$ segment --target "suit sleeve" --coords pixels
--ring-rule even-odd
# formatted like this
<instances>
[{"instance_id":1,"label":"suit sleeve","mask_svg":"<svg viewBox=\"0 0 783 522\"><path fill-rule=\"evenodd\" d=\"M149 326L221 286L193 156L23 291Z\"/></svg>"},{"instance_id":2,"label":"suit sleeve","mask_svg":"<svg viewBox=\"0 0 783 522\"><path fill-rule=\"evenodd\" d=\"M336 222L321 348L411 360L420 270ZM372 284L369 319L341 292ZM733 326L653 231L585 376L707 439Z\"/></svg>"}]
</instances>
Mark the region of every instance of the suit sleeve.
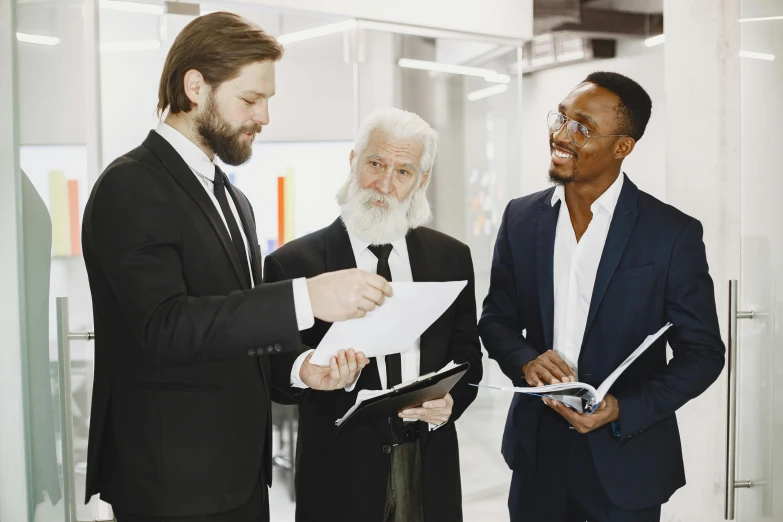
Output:
<instances>
[{"instance_id":1,"label":"suit sleeve","mask_svg":"<svg viewBox=\"0 0 783 522\"><path fill-rule=\"evenodd\" d=\"M85 219L83 235L93 254L87 262L96 262L118 303L131 332L142 348L159 364L172 366L251 355L257 356L278 344L282 350L299 350L300 340L296 320L291 282L287 281L223 295L197 297L190 295L183 267L180 220L189 218L179 216L176 209L163 194L154 174L140 164L124 164L111 168L96 185Z\"/></svg>"},{"instance_id":2,"label":"suit sleeve","mask_svg":"<svg viewBox=\"0 0 783 522\"><path fill-rule=\"evenodd\" d=\"M522 332L526 327L519 312L516 278L513 257L509 247L508 228L509 210L512 203L508 204L504 214L495 244L490 276L490 286L488 294L484 300L482 313L478 328L485 348L491 358L497 361L501 369L511 380L515 386L526 386L522 370L523 366L541 354L522 336Z\"/></svg>"},{"instance_id":3,"label":"suit sleeve","mask_svg":"<svg viewBox=\"0 0 783 522\"><path fill-rule=\"evenodd\" d=\"M675 244L670 262L666 286L665 307L666 319L673 324L667 339L673 351L673 356L664 371L616 394L620 409L620 422L623 438L628 438L635 435L672 414L690 400L704 392L719 376L724 365L725 348L720 336L712 279L709 275L701 224L693 219L685 228Z\"/></svg>"},{"instance_id":4,"label":"suit sleeve","mask_svg":"<svg viewBox=\"0 0 783 522\"><path fill-rule=\"evenodd\" d=\"M272 380L272 400L281 404L295 404L305 400L310 390L291 386L290 375L295 361L302 352L311 348L301 344L297 350L274 355L270 357ZM281 281L290 279L282 265L274 255L268 255L264 267L264 284L275 284Z\"/></svg>"},{"instance_id":5,"label":"suit sleeve","mask_svg":"<svg viewBox=\"0 0 783 522\"><path fill-rule=\"evenodd\" d=\"M475 288L475 280L471 254L469 248L465 245L461 273L461 278L469 282L457 298L456 305L457 315L449 346L449 353L450 359L457 363L469 362L470 366L469 370L450 392L454 401L450 422L456 421L476 398L478 390L473 384L478 384L482 377L482 355L477 327Z\"/></svg>"}]
</instances>

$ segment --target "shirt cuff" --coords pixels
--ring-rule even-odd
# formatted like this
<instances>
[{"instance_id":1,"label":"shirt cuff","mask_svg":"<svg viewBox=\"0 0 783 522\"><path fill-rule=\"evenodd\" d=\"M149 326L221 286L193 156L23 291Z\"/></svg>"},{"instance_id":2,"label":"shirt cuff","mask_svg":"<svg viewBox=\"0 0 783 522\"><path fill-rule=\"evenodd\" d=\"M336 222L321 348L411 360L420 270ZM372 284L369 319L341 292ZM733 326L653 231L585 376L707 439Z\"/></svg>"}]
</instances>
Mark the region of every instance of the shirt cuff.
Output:
<instances>
[{"instance_id":1,"label":"shirt cuff","mask_svg":"<svg viewBox=\"0 0 783 522\"><path fill-rule=\"evenodd\" d=\"M315 320L312 309L307 283L305 278L298 278L293 280L293 291L295 310L298 328L299 332L313 327Z\"/></svg>"},{"instance_id":2,"label":"shirt cuff","mask_svg":"<svg viewBox=\"0 0 783 522\"><path fill-rule=\"evenodd\" d=\"M436 425L428 423L428 427L430 432L437 430L439 428L440 428L446 424L447 424L447 422L442 424Z\"/></svg>"},{"instance_id":3,"label":"shirt cuff","mask_svg":"<svg viewBox=\"0 0 783 522\"><path fill-rule=\"evenodd\" d=\"M298 356L293 365L292 370L290 376L290 383L292 387L299 388L308 388L308 386L301 380L300 373L301 368L304 362L308 355L316 350L311 349L304 352Z\"/></svg>"}]
</instances>

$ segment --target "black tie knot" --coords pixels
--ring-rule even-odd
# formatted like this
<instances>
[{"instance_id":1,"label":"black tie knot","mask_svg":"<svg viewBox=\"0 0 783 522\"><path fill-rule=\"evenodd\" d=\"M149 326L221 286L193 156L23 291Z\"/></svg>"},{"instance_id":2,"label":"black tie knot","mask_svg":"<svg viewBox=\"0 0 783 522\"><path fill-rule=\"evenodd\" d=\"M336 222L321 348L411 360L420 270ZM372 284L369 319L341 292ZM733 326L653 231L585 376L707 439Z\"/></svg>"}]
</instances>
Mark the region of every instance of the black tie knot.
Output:
<instances>
[{"instance_id":1,"label":"black tie knot","mask_svg":"<svg viewBox=\"0 0 783 522\"><path fill-rule=\"evenodd\" d=\"M392 244L386 244L384 245L371 245L367 248L380 260L382 259L387 261L393 248Z\"/></svg>"},{"instance_id":2,"label":"black tie knot","mask_svg":"<svg viewBox=\"0 0 783 522\"><path fill-rule=\"evenodd\" d=\"M215 171L214 175L213 182L216 185L223 185L224 183L223 173L219 166L215 165Z\"/></svg>"}]
</instances>

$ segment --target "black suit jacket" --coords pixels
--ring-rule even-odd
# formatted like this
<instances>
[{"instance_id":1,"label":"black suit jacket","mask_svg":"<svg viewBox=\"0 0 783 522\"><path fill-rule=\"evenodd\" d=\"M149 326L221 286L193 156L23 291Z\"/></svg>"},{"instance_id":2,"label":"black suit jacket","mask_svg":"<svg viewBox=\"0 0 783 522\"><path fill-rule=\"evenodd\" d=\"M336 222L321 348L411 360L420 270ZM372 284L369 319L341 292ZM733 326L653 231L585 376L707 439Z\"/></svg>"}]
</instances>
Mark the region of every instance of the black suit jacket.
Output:
<instances>
[{"instance_id":1,"label":"black suit jacket","mask_svg":"<svg viewBox=\"0 0 783 522\"><path fill-rule=\"evenodd\" d=\"M602 485L612 502L623 509L638 509L664 503L685 481L679 435L675 411L705 390L718 378L724 363L724 346L720 337L712 281L709 275L700 222L642 192L626 177L615 211L597 272L578 365L581 380L597 387L644 339L670 321L674 326L627 369L610 391L618 399L620 410L620 437L615 437L609 424L588 434L589 444ZM554 311L553 270L554 242L560 204L550 205L554 188L511 201L506 209L495 246L489 293L485 300L479 328L486 349L516 386L525 386L522 366L552 348ZM547 459L536 452L538 428L542 402L538 398L515 394L509 411L503 443L503 454L510 468L525 474L533 474L537 459ZM673 349L673 358L667 365L666 340Z\"/></svg>"},{"instance_id":2,"label":"black suit jacket","mask_svg":"<svg viewBox=\"0 0 783 522\"><path fill-rule=\"evenodd\" d=\"M149 516L172 517L225 512L245 503L258 483L271 483L270 354L300 349L291 281L250 287L242 275L228 232L209 196L185 162L163 137L152 131L141 146L114 161L96 182L85 210L83 224L83 247L92 296L96 336L95 376L89 442L86 499L97 493L119 511ZM226 181L227 190L236 203L251 250L253 276L261 282L261 261L251 208L245 196Z\"/></svg>"},{"instance_id":3,"label":"black suit jacket","mask_svg":"<svg viewBox=\"0 0 783 522\"><path fill-rule=\"evenodd\" d=\"M470 369L450 393L455 401L450 422L430 433L425 423L420 423L421 468L425 516L426 521L462 521L459 457L455 422L476 397L477 389L468 384L479 382L482 374L480 346L476 324L476 309L473 267L469 247L454 239L428 228L419 228L408 233L407 244L413 279L417 282L467 280L468 284L451 307L422 335L420 342L420 374L437 371L450 361L470 363ZM297 522L320 521L370 522L383 520L387 483L389 475L389 455L383 451L388 443L379 430L369 424L336 434L335 423L355 402L358 392L363 389L381 389L378 370L374 360L363 371L353 392L340 390L328 392L293 390L300 403L296 470ZM342 222L340 218L328 227L287 244L267 257L264 280L271 282L296 277L312 277L322 273L357 267L352 247ZM288 386L288 379L295 356L275 359L275 375L280 378L277 389L282 393ZM303 344L316 347L330 327L329 323L317 321L312 329L302 332Z\"/></svg>"}]
</instances>

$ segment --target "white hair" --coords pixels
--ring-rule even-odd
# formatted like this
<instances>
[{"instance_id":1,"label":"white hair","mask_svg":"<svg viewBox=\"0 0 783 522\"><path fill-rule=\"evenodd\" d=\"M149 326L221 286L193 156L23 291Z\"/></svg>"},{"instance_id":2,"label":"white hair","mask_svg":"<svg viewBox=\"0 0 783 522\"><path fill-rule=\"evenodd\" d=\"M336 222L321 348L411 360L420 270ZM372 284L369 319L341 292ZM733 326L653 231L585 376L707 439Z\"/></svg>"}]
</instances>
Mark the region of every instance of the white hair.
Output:
<instances>
[{"instance_id":1,"label":"white hair","mask_svg":"<svg viewBox=\"0 0 783 522\"><path fill-rule=\"evenodd\" d=\"M408 229L415 229L432 220L432 211L426 195L426 190L429 185L438 142L437 132L417 114L394 108L375 110L363 123L357 134L354 148L355 156L351 164L351 174L338 192L337 201L343 211L343 218L350 230L352 226L347 223L345 212L350 201L357 193L357 186L351 190L352 183L358 184L358 162L372 135L377 131L383 132L396 139L415 140L422 145L423 150L418 171L418 180L406 202L406 220ZM373 243L379 242L378 235L383 235L380 230L373 237ZM424 174L430 174L422 186L420 181Z\"/></svg>"}]
</instances>

